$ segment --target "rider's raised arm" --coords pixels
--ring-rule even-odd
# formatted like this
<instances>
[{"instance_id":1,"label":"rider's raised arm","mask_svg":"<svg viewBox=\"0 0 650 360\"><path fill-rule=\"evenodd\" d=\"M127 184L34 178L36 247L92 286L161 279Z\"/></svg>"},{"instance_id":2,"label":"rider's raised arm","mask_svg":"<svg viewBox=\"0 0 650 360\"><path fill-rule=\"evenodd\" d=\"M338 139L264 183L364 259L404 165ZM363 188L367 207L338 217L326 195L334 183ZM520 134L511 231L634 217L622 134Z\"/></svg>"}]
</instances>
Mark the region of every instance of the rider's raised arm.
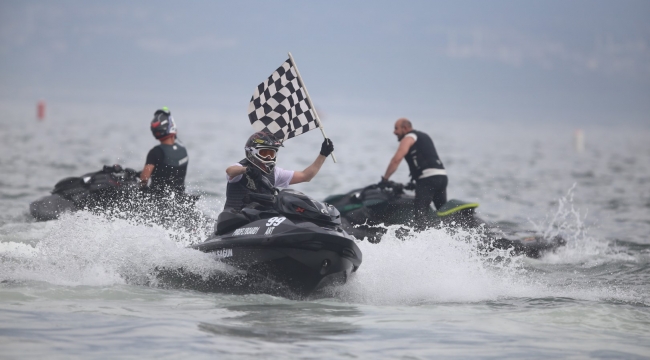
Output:
<instances>
[{"instance_id":1,"label":"rider's raised arm","mask_svg":"<svg viewBox=\"0 0 650 360\"><path fill-rule=\"evenodd\" d=\"M330 138L325 138L322 144L320 152L317 158L312 164L302 171L296 171L291 179L290 184L295 184L304 182L308 182L315 177L315 176L319 171L327 157L333 152L334 146Z\"/></svg>"},{"instance_id":2,"label":"rider's raised arm","mask_svg":"<svg viewBox=\"0 0 650 360\"><path fill-rule=\"evenodd\" d=\"M315 161L309 166L302 171L295 171L292 178L290 182L290 185L304 182L308 182L315 177L315 176L319 171L326 159L326 157L322 155L318 155Z\"/></svg>"}]
</instances>

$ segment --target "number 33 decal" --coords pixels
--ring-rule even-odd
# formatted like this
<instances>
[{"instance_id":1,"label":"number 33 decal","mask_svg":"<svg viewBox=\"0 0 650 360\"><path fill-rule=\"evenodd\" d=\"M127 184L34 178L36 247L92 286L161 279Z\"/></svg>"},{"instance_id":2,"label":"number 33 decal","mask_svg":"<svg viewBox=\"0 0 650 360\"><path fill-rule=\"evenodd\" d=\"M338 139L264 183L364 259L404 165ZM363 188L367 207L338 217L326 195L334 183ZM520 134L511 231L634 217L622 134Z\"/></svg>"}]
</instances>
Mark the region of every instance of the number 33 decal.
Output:
<instances>
[{"instance_id":1,"label":"number 33 decal","mask_svg":"<svg viewBox=\"0 0 650 360\"><path fill-rule=\"evenodd\" d=\"M266 224L267 227L273 226L277 226L283 222L285 219L286 221L286 217L273 217L268 220Z\"/></svg>"}]
</instances>

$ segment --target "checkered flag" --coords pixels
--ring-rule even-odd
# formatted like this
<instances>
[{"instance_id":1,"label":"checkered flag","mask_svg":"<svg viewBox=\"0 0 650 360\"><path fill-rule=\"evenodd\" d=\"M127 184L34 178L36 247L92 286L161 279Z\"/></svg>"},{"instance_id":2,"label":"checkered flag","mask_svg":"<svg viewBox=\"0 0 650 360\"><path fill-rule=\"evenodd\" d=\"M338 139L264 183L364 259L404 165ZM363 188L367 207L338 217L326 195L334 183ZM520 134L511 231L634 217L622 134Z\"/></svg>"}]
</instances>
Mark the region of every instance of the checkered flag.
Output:
<instances>
[{"instance_id":1,"label":"checkered flag","mask_svg":"<svg viewBox=\"0 0 650 360\"><path fill-rule=\"evenodd\" d=\"M264 82L258 85L250 101L248 109L249 120L256 131L265 131L273 134L279 139L285 140L302 134L318 127L317 118L291 56Z\"/></svg>"}]
</instances>

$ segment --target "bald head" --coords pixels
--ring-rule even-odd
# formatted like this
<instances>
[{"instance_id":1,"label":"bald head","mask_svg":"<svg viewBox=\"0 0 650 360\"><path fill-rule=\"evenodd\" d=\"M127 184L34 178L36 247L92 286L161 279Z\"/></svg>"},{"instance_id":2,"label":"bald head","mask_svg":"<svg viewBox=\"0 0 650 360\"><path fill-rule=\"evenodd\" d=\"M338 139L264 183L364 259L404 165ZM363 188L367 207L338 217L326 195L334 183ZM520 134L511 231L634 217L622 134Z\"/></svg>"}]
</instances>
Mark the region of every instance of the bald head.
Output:
<instances>
[{"instance_id":1,"label":"bald head","mask_svg":"<svg viewBox=\"0 0 650 360\"><path fill-rule=\"evenodd\" d=\"M412 125L410 121L408 119L404 118L400 118L395 122L394 133L398 139L398 141L401 141L404 136L409 132L412 130Z\"/></svg>"},{"instance_id":2,"label":"bald head","mask_svg":"<svg viewBox=\"0 0 650 360\"><path fill-rule=\"evenodd\" d=\"M409 131L412 130L412 125L410 121L408 119L404 118L400 118L396 121L395 126L398 127L404 128Z\"/></svg>"}]
</instances>

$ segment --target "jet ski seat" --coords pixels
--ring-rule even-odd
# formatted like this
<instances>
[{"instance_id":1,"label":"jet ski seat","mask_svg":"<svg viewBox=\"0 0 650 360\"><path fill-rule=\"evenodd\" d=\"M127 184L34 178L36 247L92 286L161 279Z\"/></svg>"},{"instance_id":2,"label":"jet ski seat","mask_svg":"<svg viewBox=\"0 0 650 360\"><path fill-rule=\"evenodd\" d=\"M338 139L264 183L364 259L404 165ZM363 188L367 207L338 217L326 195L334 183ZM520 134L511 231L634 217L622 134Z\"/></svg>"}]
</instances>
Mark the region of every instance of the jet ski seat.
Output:
<instances>
[{"instance_id":1,"label":"jet ski seat","mask_svg":"<svg viewBox=\"0 0 650 360\"><path fill-rule=\"evenodd\" d=\"M220 213L217 219L215 230L216 235L222 235L226 233L247 224L251 222L245 215L240 212L236 212L233 210L225 210L221 213Z\"/></svg>"}]
</instances>

